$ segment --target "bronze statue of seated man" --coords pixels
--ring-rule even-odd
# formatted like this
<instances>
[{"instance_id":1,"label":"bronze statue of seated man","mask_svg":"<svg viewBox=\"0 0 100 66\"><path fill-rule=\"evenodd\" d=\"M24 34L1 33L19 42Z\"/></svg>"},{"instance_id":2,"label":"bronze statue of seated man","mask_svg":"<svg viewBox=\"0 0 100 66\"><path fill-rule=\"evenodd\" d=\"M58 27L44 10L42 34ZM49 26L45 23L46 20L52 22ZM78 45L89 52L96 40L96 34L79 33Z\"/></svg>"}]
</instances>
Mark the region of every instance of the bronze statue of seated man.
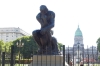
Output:
<instances>
[{"instance_id":1,"label":"bronze statue of seated man","mask_svg":"<svg viewBox=\"0 0 100 66\"><path fill-rule=\"evenodd\" d=\"M41 25L41 29L40 30L36 30L32 32L32 34L39 47L39 49L38 53L41 54L58 54L58 51L57 40L53 37L52 36L51 30L54 26L55 13L53 11L49 11L47 7L45 5L41 5L40 8L40 14L39 12L37 16L36 17L36 18L40 24Z\"/></svg>"}]
</instances>

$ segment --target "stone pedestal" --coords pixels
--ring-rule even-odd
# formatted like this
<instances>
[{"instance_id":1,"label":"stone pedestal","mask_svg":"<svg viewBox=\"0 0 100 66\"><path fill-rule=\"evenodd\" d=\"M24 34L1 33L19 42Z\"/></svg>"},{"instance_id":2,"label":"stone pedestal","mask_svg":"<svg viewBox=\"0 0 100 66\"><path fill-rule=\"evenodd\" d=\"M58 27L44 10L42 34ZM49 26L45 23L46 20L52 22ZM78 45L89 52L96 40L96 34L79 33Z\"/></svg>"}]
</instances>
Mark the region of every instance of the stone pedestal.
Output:
<instances>
[{"instance_id":1,"label":"stone pedestal","mask_svg":"<svg viewBox=\"0 0 100 66\"><path fill-rule=\"evenodd\" d=\"M63 66L63 56L59 55L34 55L33 58L33 62L32 60L31 64L28 65L30 66ZM69 66L68 65L64 60L65 64L65 66Z\"/></svg>"}]
</instances>

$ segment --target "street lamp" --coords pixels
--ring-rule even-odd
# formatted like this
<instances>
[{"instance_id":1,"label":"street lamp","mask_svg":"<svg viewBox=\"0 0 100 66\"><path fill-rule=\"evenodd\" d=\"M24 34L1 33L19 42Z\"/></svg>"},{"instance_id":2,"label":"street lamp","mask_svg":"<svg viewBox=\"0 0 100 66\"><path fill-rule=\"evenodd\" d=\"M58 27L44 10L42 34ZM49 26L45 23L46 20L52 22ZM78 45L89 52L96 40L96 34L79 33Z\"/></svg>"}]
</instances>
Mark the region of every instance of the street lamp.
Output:
<instances>
[{"instance_id":1,"label":"street lamp","mask_svg":"<svg viewBox=\"0 0 100 66\"><path fill-rule=\"evenodd\" d=\"M18 40L20 41L16 43L16 44L19 49L19 66L20 66L20 48L24 46L24 42L23 44L21 40Z\"/></svg>"}]
</instances>

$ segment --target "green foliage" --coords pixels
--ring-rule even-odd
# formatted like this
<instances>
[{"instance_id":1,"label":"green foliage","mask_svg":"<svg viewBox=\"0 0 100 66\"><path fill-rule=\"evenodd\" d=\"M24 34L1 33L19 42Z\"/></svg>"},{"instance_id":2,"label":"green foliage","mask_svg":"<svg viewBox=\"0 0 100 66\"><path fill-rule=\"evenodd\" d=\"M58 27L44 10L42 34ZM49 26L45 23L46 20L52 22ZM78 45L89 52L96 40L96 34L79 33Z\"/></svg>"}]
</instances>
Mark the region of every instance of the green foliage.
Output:
<instances>
[{"instance_id":1,"label":"green foliage","mask_svg":"<svg viewBox=\"0 0 100 66\"><path fill-rule=\"evenodd\" d=\"M26 36L19 38L14 41L13 42L14 47L15 51L14 49L15 53L19 54L18 53L20 52L21 56L23 56L25 58L30 58L32 54L36 54L38 47L35 41L34 42L34 38L31 36ZM20 47L17 47L16 43L17 45L17 41L19 45L19 40L21 40L21 43L24 43L23 47L18 48ZM19 50L20 50L20 51L19 52Z\"/></svg>"},{"instance_id":2,"label":"green foliage","mask_svg":"<svg viewBox=\"0 0 100 66\"><path fill-rule=\"evenodd\" d=\"M58 43L58 49L61 50L62 50L63 44L62 43Z\"/></svg>"},{"instance_id":3,"label":"green foliage","mask_svg":"<svg viewBox=\"0 0 100 66\"><path fill-rule=\"evenodd\" d=\"M11 48L12 42L6 42L4 47L3 48L6 53L6 57L9 58L10 58L11 50Z\"/></svg>"},{"instance_id":4,"label":"green foliage","mask_svg":"<svg viewBox=\"0 0 100 66\"><path fill-rule=\"evenodd\" d=\"M2 40L0 41L0 55L1 55L1 52L6 52L6 56L9 56L10 55L10 50L9 49L12 44L12 42L5 42L5 43ZM1 56L0 56L1 57Z\"/></svg>"},{"instance_id":5,"label":"green foliage","mask_svg":"<svg viewBox=\"0 0 100 66\"><path fill-rule=\"evenodd\" d=\"M100 61L100 56L98 58Z\"/></svg>"},{"instance_id":6,"label":"green foliage","mask_svg":"<svg viewBox=\"0 0 100 66\"><path fill-rule=\"evenodd\" d=\"M97 46L99 53L100 51L100 38L98 38L96 44L97 42Z\"/></svg>"},{"instance_id":7,"label":"green foliage","mask_svg":"<svg viewBox=\"0 0 100 66\"><path fill-rule=\"evenodd\" d=\"M0 52L5 50L2 48L6 45L4 43L1 39L0 41Z\"/></svg>"},{"instance_id":8,"label":"green foliage","mask_svg":"<svg viewBox=\"0 0 100 66\"><path fill-rule=\"evenodd\" d=\"M0 42L0 60L1 58L1 53L4 49L3 50L4 44L4 43L1 39Z\"/></svg>"},{"instance_id":9,"label":"green foliage","mask_svg":"<svg viewBox=\"0 0 100 66\"><path fill-rule=\"evenodd\" d=\"M4 47L3 47L6 52L6 53L10 53L10 48L12 44L12 42L6 42Z\"/></svg>"}]
</instances>

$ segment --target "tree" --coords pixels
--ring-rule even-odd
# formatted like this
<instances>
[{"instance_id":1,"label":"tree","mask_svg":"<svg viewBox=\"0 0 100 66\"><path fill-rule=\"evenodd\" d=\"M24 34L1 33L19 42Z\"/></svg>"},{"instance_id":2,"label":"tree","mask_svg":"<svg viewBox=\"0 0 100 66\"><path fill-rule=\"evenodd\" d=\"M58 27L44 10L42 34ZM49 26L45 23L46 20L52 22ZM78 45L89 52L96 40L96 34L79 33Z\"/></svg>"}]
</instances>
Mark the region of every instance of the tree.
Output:
<instances>
[{"instance_id":1,"label":"tree","mask_svg":"<svg viewBox=\"0 0 100 66\"><path fill-rule=\"evenodd\" d=\"M34 42L34 38L31 36L25 36L20 38L19 38L14 41L13 40L14 47L15 51L14 49L15 53L17 53L18 54L20 50L21 55L25 58L30 58L32 54L36 54L38 49L38 47L35 41ZM23 47L19 48L17 47L16 43L20 41L19 40L23 41L21 42L24 43Z\"/></svg>"},{"instance_id":2,"label":"tree","mask_svg":"<svg viewBox=\"0 0 100 66\"><path fill-rule=\"evenodd\" d=\"M1 54L3 50L4 44L3 40L0 40L0 60L2 56L1 55Z\"/></svg>"},{"instance_id":3,"label":"tree","mask_svg":"<svg viewBox=\"0 0 100 66\"><path fill-rule=\"evenodd\" d=\"M10 42L6 42L4 47L3 47L6 53L10 53L10 48L12 44L11 40Z\"/></svg>"},{"instance_id":4,"label":"tree","mask_svg":"<svg viewBox=\"0 0 100 66\"><path fill-rule=\"evenodd\" d=\"M98 58L100 61L100 56Z\"/></svg>"},{"instance_id":5,"label":"tree","mask_svg":"<svg viewBox=\"0 0 100 66\"><path fill-rule=\"evenodd\" d=\"M98 51L100 52L100 38L98 38L96 42L97 44Z\"/></svg>"},{"instance_id":6,"label":"tree","mask_svg":"<svg viewBox=\"0 0 100 66\"><path fill-rule=\"evenodd\" d=\"M4 47L5 44L4 44L3 40L0 40L0 52L4 51L3 47Z\"/></svg>"},{"instance_id":7,"label":"tree","mask_svg":"<svg viewBox=\"0 0 100 66\"><path fill-rule=\"evenodd\" d=\"M61 50L62 50L63 44L62 43L58 43L58 49Z\"/></svg>"}]
</instances>

